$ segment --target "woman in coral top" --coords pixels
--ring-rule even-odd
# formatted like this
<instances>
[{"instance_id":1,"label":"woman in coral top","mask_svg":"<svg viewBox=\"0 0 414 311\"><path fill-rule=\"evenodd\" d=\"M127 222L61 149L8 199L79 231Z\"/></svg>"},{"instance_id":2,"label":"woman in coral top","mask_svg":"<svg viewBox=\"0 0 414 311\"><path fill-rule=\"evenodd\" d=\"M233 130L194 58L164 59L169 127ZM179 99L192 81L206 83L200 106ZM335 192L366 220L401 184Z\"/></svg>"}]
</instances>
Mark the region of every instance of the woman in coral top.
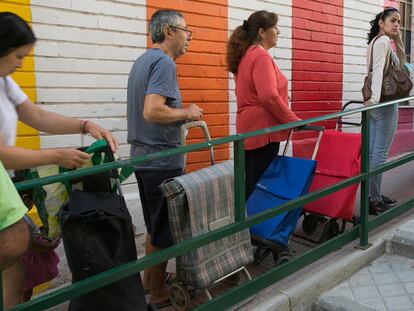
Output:
<instances>
[{"instance_id":1,"label":"woman in coral top","mask_svg":"<svg viewBox=\"0 0 414 311\"><path fill-rule=\"evenodd\" d=\"M268 50L276 46L280 32L277 26L278 18L277 14L265 11L257 11L250 15L248 19L235 29L228 42L227 51L228 70L235 75L237 106L236 128L238 133L243 133L300 120L290 109L288 103L288 80L275 63ZM253 191L255 185L268 166L278 154L280 142L287 139L288 131L281 131L250 138L245 140L246 200Z\"/></svg>"}]
</instances>

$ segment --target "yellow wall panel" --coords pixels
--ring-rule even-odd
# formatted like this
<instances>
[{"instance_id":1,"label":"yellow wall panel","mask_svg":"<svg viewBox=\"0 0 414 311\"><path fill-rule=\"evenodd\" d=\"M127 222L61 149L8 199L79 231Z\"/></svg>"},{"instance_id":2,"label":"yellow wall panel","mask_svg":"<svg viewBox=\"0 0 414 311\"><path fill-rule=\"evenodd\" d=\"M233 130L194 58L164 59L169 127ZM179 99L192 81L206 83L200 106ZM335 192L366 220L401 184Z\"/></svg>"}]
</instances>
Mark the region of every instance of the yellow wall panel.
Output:
<instances>
[{"instance_id":1,"label":"yellow wall panel","mask_svg":"<svg viewBox=\"0 0 414 311\"><path fill-rule=\"evenodd\" d=\"M19 121L18 125L17 134L19 136L36 136L38 135L38 131L30 127Z\"/></svg>"},{"instance_id":2,"label":"yellow wall panel","mask_svg":"<svg viewBox=\"0 0 414 311\"><path fill-rule=\"evenodd\" d=\"M4 1L0 1L1 2L17 3L21 4L25 4L29 5L30 4L30 0L2 0Z\"/></svg>"},{"instance_id":3,"label":"yellow wall panel","mask_svg":"<svg viewBox=\"0 0 414 311\"><path fill-rule=\"evenodd\" d=\"M34 59L33 55L26 58L21 69L20 69L12 75L13 78L33 102L36 102L36 87L35 72ZM21 147L32 149L40 149L40 139L38 131L23 124L24 123L19 122L17 131L18 133L16 144ZM0 0L0 11L9 11L18 15L28 22L32 21L31 17L30 0Z\"/></svg>"},{"instance_id":4,"label":"yellow wall panel","mask_svg":"<svg viewBox=\"0 0 414 311\"><path fill-rule=\"evenodd\" d=\"M0 11L9 11L14 13L20 16L28 22L31 22L31 13L30 8L28 5L24 4L4 3L4 1L0 1Z\"/></svg>"},{"instance_id":5,"label":"yellow wall panel","mask_svg":"<svg viewBox=\"0 0 414 311\"><path fill-rule=\"evenodd\" d=\"M16 72L12 75L17 84L22 88L28 87L33 88L36 86L35 78L34 77L33 72L27 71L29 72Z\"/></svg>"},{"instance_id":6,"label":"yellow wall panel","mask_svg":"<svg viewBox=\"0 0 414 311\"><path fill-rule=\"evenodd\" d=\"M22 148L33 149L39 149L40 147L40 140L38 136L19 136L16 141L16 145L22 147Z\"/></svg>"},{"instance_id":7,"label":"yellow wall panel","mask_svg":"<svg viewBox=\"0 0 414 311\"><path fill-rule=\"evenodd\" d=\"M34 72L34 56L32 55L30 55L24 58L24 59L22 68L20 68L16 71L19 72Z\"/></svg>"}]
</instances>

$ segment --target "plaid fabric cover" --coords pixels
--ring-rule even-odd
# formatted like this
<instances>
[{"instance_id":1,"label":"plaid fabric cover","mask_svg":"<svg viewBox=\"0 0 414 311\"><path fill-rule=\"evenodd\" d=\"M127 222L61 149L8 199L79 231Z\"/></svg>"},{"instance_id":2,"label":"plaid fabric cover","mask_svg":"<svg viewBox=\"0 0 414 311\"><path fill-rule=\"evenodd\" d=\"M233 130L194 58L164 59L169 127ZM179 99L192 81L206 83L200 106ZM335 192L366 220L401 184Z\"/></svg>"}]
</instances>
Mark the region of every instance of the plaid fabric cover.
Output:
<instances>
[{"instance_id":1,"label":"plaid fabric cover","mask_svg":"<svg viewBox=\"0 0 414 311\"><path fill-rule=\"evenodd\" d=\"M169 216L172 235L175 244L209 232L209 224L230 215L230 223L234 221L233 161L227 161L164 182L160 187L168 202ZM177 271L177 278L187 284L190 284L198 288L203 288L227 274L245 265L253 260L249 231L247 229L199 248L194 251L188 252L176 259Z\"/></svg>"}]
</instances>

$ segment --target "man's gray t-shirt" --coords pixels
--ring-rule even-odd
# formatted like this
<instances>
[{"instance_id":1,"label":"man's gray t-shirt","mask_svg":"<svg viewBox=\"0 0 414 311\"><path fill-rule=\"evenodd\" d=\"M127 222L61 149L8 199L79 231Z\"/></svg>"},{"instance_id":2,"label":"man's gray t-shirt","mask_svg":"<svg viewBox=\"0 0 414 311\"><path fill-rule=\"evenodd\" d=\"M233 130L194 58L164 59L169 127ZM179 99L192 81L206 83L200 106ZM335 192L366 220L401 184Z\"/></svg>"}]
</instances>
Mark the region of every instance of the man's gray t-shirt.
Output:
<instances>
[{"instance_id":1,"label":"man's gray t-shirt","mask_svg":"<svg viewBox=\"0 0 414 311\"><path fill-rule=\"evenodd\" d=\"M160 49L149 49L136 60L130 72L128 83L127 98L127 109L128 141L131 145L131 150L130 155L134 157L162 151L180 146L180 131L181 121L167 124L162 124L146 121L143 116L145 95L150 94L158 94L167 97L166 104L172 108L182 108L182 100L177 81L176 68L176 63ZM182 155L178 155L140 164L135 166L135 170L170 170L182 168L182 163L183 159Z\"/></svg>"}]
</instances>

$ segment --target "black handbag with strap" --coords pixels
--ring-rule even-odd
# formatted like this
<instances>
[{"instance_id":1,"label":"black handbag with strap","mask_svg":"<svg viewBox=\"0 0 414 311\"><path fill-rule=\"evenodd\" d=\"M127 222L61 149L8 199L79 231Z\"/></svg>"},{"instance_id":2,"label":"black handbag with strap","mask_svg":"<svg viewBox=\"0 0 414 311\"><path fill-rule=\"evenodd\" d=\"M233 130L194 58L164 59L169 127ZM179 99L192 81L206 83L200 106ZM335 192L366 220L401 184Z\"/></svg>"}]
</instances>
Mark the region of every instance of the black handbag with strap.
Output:
<instances>
[{"instance_id":1,"label":"black handbag with strap","mask_svg":"<svg viewBox=\"0 0 414 311\"><path fill-rule=\"evenodd\" d=\"M112 187L111 183L116 179L117 171L112 171L84 177L73 182L82 183L82 191L76 190L70 192L68 204L63 207L59 215L63 242L69 267L72 273L72 282L74 283L126 263L136 260L137 256L132 221L122 195L111 191ZM70 301L69 311L111 311L115 310L124 311L134 311L147 310L144 291L139 273L133 275L79 297ZM108 155L113 153L107 150Z\"/></svg>"}]
</instances>

